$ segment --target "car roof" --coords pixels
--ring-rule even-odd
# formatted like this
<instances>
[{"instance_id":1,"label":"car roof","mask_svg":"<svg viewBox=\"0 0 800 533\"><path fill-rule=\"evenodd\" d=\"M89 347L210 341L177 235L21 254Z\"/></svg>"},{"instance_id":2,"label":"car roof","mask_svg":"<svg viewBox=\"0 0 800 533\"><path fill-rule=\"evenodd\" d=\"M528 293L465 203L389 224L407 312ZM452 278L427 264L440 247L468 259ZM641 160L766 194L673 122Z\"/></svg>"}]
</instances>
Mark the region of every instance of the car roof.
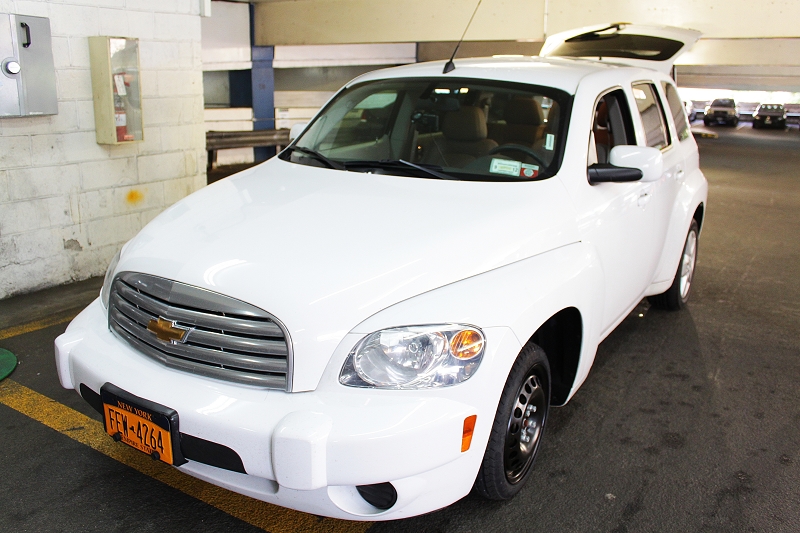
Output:
<instances>
[{"instance_id":1,"label":"car roof","mask_svg":"<svg viewBox=\"0 0 800 533\"><path fill-rule=\"evenodd\" d=\"M558 58L545 58L537 56L497 56L455 60L456 69L443 75L444 61L419 63L378 70L362 75L350 82L348 86L366 81L385 79L411 77L439 77L445 80L449 78L467 78L517 82L545 86L559 89L574 95L581 80L591 74L608 71L612 69L622 69L629 71L646 72L650 75L655 75L655 71L617 64L611 62L586 59Z\"/></svg>"}]
</instances>

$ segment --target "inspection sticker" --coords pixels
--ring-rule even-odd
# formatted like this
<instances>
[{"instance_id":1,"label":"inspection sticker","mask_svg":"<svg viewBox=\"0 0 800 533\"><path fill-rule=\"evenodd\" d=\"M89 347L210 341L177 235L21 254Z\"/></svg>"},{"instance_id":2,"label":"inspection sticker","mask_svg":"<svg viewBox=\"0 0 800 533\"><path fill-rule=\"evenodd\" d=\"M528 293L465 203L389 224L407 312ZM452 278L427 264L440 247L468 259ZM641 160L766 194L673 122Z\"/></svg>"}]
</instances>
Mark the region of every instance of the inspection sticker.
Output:
<instances>
[{"instance_id":1,"label":"inspection sticker","mask_svg":"<svg viewBox=\"0 0 800 533\"><path fill-rule=\"evenodd\" d=\"M537 177L539 173L539 166L530 164L521 164L521 167L519 175L520 177L533 178Z\"/></svg>"},{"instance_id":2,"label":"inspection sticker","mask_svg":"<svg viewBox=\"0 0 800 533\"><path fill-rule=\"evenodd\" d=\"M547 150L553 150L555 137L553 134L548 134L546 135L545 148Z\"/></svg>"},{"instance_id":3,"label":"inspection sticker","mask_svg":"<svg viewBox=\"0 0 800 533\"><path fill-rule=\"evenodd\" d=\"M523 166L521 162L512 160L492 158L490 168L490 172L512 176L520 176L521 171Z\"/></svg>"}]
</instances>

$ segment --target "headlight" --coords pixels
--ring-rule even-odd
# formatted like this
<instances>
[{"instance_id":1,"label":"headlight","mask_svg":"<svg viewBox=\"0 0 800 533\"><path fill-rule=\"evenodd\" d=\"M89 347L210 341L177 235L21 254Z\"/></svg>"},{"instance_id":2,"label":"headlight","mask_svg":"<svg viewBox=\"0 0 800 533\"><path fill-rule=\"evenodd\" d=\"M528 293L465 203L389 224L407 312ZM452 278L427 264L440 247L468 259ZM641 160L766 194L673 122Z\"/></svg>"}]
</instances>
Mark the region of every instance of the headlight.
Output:
<instances>
[{"instance_id":1,"label":"headlight","mask_svg":"<svg viewBox=\"0 0 800 533\"><path fill-rule=\"evenodd\" d=\"M120 252L118 251L111 261L105 275L103 286L101 292L101 304L108 310L111 285L116 268L120 259Z\"/></svg>"},{"instance_id":2,"label":"headlight","mask_svg":"<svg viewBox=\"0 0 800 533\"><path fill-rule=\"evenodd\" d=\"M400 389L415 389L439 387L458 384L470 378L478 368L485 350L485 337L479 329L472 326L448 324L446 325L414 326L387 329L370 334L361 341L348 356L340 374L340 382L346 386Z\"/></svg>"}]
</instances>

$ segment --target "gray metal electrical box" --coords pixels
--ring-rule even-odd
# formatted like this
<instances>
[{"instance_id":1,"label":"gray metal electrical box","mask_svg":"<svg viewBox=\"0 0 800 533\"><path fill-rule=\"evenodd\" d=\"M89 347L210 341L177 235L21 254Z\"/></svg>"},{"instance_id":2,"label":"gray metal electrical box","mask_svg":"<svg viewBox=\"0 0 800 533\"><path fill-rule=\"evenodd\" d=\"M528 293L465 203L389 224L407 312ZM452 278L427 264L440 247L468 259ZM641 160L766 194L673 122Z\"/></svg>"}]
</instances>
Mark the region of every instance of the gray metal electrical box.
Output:
<instances>
[{"instance_id":1,"label":"gray metal electrical box","mask_svg":"<svg viewBox=\"0 0 800 533\"><path fill-rule=\"evenodd\" d=\"M58 114L56 80L51 41L50 23L48 18L9 14L0 14L0 117L12 117L42 115Z\"/></svg>"}]
</instances>

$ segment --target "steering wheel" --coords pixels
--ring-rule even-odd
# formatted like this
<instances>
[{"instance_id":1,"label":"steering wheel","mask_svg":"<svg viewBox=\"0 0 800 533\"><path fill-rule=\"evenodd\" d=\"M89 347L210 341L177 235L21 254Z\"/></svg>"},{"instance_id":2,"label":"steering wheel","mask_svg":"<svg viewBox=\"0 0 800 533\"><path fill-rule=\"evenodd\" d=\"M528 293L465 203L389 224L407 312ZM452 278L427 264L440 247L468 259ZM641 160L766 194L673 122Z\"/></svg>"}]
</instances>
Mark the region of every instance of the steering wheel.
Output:
<instances>
[{"instance_id":1,"label":"steering wheel","mask_svg":"<svg viewBox=\"0 0 800 533\"><path fill-rule=\"evenodd\" d=\"M516 144L504 144L496 147L489 151L487 155L492 155L504 152L520 152L529 156L544 167L548 166L534 150L527 146Z\"/></svg>"}]
</instances>

